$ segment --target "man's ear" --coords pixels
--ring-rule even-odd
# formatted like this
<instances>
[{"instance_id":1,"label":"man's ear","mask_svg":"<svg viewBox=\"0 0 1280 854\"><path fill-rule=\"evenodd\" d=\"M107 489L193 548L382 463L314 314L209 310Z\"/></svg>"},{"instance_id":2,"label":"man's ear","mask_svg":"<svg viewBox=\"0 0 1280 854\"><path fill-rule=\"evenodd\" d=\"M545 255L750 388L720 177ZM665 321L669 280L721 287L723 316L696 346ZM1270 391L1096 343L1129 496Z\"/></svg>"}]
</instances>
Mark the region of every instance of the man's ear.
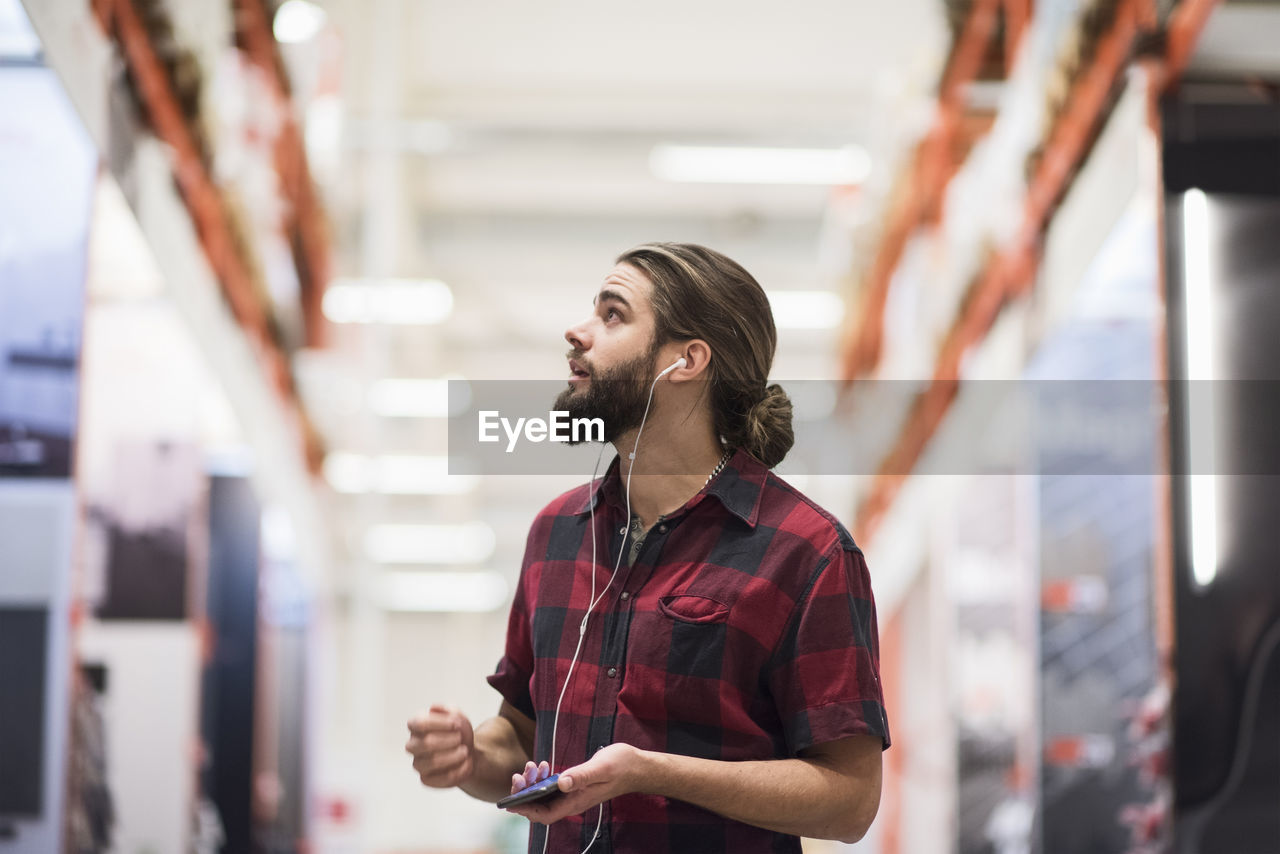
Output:
<instances>
[{"instance_id":1,"label":"man's ear","mask_svg":"<svg viewBox=\"0 0 1280 854\"><path fill-rule=\"evenodd\" d=\"M692 339L684 344L680 355L686 360L685 366L673 373L671 379L688 380L700 379L705 380L709 378L709 371L712 355L709 345L703 339Z\"/></svg>"}]
</instances>

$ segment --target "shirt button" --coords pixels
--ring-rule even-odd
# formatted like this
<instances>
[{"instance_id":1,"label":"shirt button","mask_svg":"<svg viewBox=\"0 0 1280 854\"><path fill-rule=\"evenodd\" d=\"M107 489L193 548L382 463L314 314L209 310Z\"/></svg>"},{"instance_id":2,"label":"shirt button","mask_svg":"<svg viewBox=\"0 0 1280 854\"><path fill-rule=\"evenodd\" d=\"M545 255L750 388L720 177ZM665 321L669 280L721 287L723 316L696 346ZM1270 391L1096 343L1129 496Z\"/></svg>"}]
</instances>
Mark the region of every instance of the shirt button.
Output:
<instances>
[{"instance_id":1,"label":"shirt button","mask_svg":"<svg viewBox=\"0 0 1280 854\"><path fill-rule=\"evenodd\" d=\"M623 591L620 596L621 600L625 601L630 598L630 593L627 591Z\"/></svg>"},{"instance_id":2,"label":"shirt button","mask_svg":"<svg viewBox=\"0 0 1280 854\"><path fill-rule=\"evenodd\" d=\"M667 525L663 524L664 525L660 525L658 529L660 533L666 533L668 529Z\"/></svg>"},{"instance_id":3,"label":"shirt button","mask_svg":"<svg viewBox=\"0 0 1280 854\"><path fill-rule=\"evenodd\" d=\"M607 672L607 676L610 678L615 678L617 674L617 667L610 667Z\"/></svg>"},{"instance_id":4,"label":"shirt button","mask_svg":"<svg viewBox=\"0 0 1280 854\"><path fill-rule=\"evenodd\" d=\"M619 529L619 533L621 534L625 534L627 532L627 528L628 527L624 526Z\"/></svg>"}]
</instances>

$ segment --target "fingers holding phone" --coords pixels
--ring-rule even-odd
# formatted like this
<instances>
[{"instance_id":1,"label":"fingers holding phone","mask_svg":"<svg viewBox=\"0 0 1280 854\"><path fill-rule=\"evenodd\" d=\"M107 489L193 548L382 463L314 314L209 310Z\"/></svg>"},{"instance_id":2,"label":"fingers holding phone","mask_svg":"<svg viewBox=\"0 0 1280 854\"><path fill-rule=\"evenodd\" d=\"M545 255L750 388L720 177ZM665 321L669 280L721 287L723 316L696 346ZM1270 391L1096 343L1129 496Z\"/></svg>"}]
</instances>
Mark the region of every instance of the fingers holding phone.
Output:
<instances>
[{"instance_id":1,"label":"fingers holding phone","mask_svg":"<svg viewBox=\"0 0 1280 854\"><path fill-rule=\"evenodd\" d=\"M529 761L526 765L523 773L512 774L511 794L515 794L522 790L532 786L550 776L550 767L547 761L536 763Z\"/></svg>"},{"instance_id":2,"label":"fingers holding phone","mask_svg":"<svg viewBox=\"0 0 1280 854\"><path fill-rule=\"evenodd\" d=\"M498 807L504 809L518 806L551 797L560 793L558 786L559 775L551 775L549 763L545 761L536 764L531 761L526 764L524 773L512 774L511 795L497 802Z\"/></svg>"},{"instance_id":3,"label":"fingers holding phone","mask_svg":"<svg viewBox=\"0 0 1280 854\"><path fill-rule=\"evenodd\" d=\"M413 766L424 785L436 788L447 788L459 785L467 780L474 771L474 732L470 720L456 708L436 704L408 721L409 738L404 749L413 757Z\"/></svg>"}]
</instances>

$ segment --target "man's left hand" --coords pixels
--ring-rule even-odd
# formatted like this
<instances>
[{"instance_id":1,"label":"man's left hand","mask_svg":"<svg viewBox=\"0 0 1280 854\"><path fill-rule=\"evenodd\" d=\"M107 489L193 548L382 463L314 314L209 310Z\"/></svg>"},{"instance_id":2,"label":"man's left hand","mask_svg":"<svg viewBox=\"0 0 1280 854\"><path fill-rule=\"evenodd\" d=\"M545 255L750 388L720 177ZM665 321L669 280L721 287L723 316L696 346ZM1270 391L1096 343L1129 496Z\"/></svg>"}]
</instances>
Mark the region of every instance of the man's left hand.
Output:
<instances>
[{"instance_id":1,"label":"man's left hand","mask_svg":"<svg viewBox=\"0 0 1280 854\"><path fill-rule=\"evenodd\" d=\"M613 744L600 749L590 760L559 773L558 786L562 794L558 797L511 807L509 811L540 823L550 824L567 816L580 814L608 800L639 789L644 752L628 744ZM513 793L547 775L535 767L533 780L528 779L528 767L525 774L513 776Z\"/></svg>"}]
</instances>

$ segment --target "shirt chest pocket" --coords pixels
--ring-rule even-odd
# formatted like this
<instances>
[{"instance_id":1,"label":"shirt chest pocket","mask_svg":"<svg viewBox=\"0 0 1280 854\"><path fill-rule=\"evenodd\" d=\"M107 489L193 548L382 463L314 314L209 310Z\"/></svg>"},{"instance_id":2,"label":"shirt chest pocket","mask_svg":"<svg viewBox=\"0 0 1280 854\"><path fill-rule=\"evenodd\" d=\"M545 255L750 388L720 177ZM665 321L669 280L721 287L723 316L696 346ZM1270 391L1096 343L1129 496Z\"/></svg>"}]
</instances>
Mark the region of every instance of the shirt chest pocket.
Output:
<instances>
[{"instance_id":1,"label":"shirt chest pocket","mask_svg":"<svg viewBox=\"0 0 1280 854\"><path fill-rule=\"evenodd\" d=\"M658 601L659 612L679 624L707 625L727 623L729 616L730 606L712 597L690 594L674 594L661 597Z\"/></svg>"},{"instance_id":2,"label":"shirt chest pocket","mask_svg":"<svg viewBox=\"0 0 1280 854\"><path fill-rule=\"evenodd\" d=\"M660 596L651 610L637 616L632 628L628 652L629 662L677 677L674 683L668 679L668 689L673 684L681 684L685 699L692 700L691 691L696 692L699 679L719 680L723 679L731 608L729 604L706 596L679 593ZM709 683L710 696L714 697L716 689ZM678 677L699 677L692 680Z\"/></svg>"},{"instance_id":3,"label":"shirt chest pocket","mask_svg":"<svg viewBox=\"0 0 1280 854\"><path fill-rule=\"evenodd\" d=\"M722 758L726 689L740 682L744 674L736 673L730 604L705 596L678 593L661 595L646 608L635 610L628 642L628 680L621 699L635 718L657 727L651 735L654 744L667 751L707 758Z\"/></svg>"},{"instance_id":4,"label":"shirt chest pocket","mask_svg":"<svg viewBox=\"0 0 1280 854\"><path fill-rule=\"evenodd\" d=\"M760 681L766 653L740 621L754 610L739 592L704 589L693 592L679 589L663 591L647 602L637 601L628 639L627 678L620 699L638 729L636 743L653 744L669 752L712 759L761 758L770 753L767 738L762 746L758 739L757 707L761 701Z\"/></svg>"}]
</instances>

